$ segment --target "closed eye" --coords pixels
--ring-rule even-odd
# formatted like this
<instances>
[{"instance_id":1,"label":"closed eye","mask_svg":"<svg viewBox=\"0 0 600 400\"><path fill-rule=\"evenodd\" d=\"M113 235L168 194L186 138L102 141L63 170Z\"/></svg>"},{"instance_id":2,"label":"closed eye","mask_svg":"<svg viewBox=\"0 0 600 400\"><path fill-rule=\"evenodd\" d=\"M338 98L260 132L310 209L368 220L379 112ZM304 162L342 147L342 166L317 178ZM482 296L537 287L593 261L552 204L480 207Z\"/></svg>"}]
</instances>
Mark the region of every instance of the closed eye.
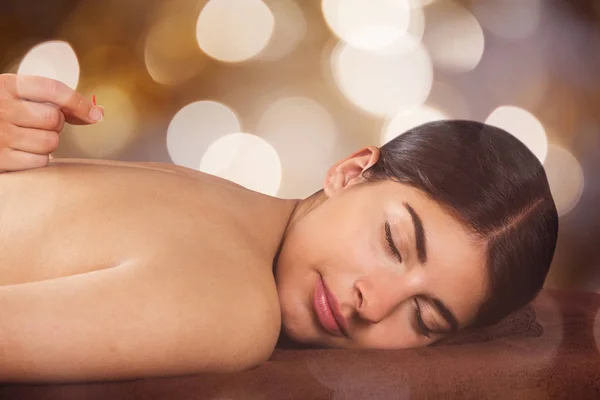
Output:
<instances>
[{"instance_id":1,"label":"closed eye","mask_svg":"<svg viewBox=\"0 0 600 400\"><path fill-rule=\"evenodd\" d=\"M416 324L418 333L428 338L429 338L432 331L432 330L427 327L424 322L422 318L421 308L420 307L418 302L416 298L413 298L413 304L415 315Z\"/></svg>"},{"instance_id":2,"label":"closed eye","mask_svg":"<svg viewBox=\"0 0 600 400\"><path fill-rule=\"evenodd\" d=\"M384 226L385 236L386 242L387 240L388 247L393 257L397 259L400 263L404 260L403 259L392 238L390 225L388 221L386 221Z\"/></svg>"}]
</instances>

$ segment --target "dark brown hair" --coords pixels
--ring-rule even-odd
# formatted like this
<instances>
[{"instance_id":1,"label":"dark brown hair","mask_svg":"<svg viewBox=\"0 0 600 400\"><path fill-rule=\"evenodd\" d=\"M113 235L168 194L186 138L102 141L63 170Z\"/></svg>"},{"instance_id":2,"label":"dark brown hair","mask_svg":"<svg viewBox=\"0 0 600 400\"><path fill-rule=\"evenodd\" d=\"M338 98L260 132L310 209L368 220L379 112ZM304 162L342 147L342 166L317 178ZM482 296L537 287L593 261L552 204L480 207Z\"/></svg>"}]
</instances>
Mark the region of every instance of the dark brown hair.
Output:
<instances>
[{"instance_id":1,"label":"dark brown hair","mask_svg":"<svg viewBox=\"0 0 600 400\"><path fill-rule=\"evenodd\" d=\"M478 312L473 328L491 325L532 300L542 287L554 254L558 231L558 216L543 166L532 152L520 141L504 130L478 122L461 120L444 120L425 124L409 130L382 146L380 160L362 175L369 181L389 179L417 188L440 204L478 239L482 240L487 249L488 282L489 286L488 298Z\"/></svg>"}]
</instances>

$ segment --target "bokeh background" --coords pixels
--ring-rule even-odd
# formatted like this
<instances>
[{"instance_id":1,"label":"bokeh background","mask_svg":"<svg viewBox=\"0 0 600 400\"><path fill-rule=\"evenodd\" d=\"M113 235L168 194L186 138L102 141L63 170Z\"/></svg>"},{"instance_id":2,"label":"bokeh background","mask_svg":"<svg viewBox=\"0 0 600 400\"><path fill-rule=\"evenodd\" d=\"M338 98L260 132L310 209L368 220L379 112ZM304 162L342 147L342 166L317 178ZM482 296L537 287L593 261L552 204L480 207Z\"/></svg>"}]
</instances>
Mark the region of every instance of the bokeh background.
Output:
<instances>
[{"instance_id":1,"label":"bokeh background","mask_svg":"<svg viewBox=\"0 0 600 400\"><path fill-rule=\"evenodd\" d=\"M56 1L0 0L0 72L42 75L63 81L105 107L105 120L94 126L66 128L54 157L98 158L131 161L155 161L170 162L225 177L264 193L290 198L307 196L319 189L327 167L365 145L381 145L402 131L428 121L449 118L473 119L505 128L525 143L544 163L561 216L558 248L546 287L600 292L600 186L598 176L600 164L600 2L596 0L256 0L60 0Z\"/></svg>"}]
</instances>

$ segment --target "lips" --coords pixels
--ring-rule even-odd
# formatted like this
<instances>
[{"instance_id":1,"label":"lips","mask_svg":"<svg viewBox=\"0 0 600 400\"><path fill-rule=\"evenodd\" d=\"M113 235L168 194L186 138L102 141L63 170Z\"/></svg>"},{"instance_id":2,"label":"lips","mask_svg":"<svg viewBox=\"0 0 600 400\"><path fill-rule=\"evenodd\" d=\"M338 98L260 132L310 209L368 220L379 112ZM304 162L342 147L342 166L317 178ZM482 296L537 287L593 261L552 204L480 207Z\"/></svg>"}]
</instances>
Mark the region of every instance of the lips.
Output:
<instances>
[{"instance_id":1,"label":"lips","mask_svg":"<svg viewBox=\"0 0 600 400\"><path fill-rule=\"evenodd\" d=\"M344 332L346 332L345 320L342 314L340 313L338 304L334 296L327 288L321 276L320 276L315 285L313 303L317 317L324 329L335 336L344 336Z\"/></svg>"}]
</instances>

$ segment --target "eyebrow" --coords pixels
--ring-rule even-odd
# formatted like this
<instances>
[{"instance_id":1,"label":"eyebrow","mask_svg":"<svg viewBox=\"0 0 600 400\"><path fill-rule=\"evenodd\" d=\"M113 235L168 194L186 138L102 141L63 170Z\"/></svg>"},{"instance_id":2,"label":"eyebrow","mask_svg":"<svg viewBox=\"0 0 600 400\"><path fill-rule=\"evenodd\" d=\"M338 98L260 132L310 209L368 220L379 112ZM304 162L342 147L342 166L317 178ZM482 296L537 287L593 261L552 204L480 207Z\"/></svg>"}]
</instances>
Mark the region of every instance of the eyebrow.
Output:
<instances>
[{"instance_id":1,"label":"eyebrow","mask_svg":"<svg viewBox=\"0 0 600 400\"><path fill-rule=\"evenodd\" d=\"M409 213L413 222L416 243L416 247L419 261L424 265L427 261L427 254L425 232L422 221L416 211L405 201L404 205ZM439 299L430 297L429 299L438 310L444 319L450 324L452 334L458 330L458 322L455 316L443 302Z\"/></svg>"},{"instance_id":2,"label":"eyebrow","mask_svg":"<svg viewBox=\"0 0 600 400\"><path fill-rule=\"evenodd\" d=\"M427 255L425 233L422 221L419 216L416 212L409 204L405 202L404 205L409 213L413 222L413 224L416 242L416 247L419 261L423 264L427 263Z\"/></svg>"}]
</instances>

